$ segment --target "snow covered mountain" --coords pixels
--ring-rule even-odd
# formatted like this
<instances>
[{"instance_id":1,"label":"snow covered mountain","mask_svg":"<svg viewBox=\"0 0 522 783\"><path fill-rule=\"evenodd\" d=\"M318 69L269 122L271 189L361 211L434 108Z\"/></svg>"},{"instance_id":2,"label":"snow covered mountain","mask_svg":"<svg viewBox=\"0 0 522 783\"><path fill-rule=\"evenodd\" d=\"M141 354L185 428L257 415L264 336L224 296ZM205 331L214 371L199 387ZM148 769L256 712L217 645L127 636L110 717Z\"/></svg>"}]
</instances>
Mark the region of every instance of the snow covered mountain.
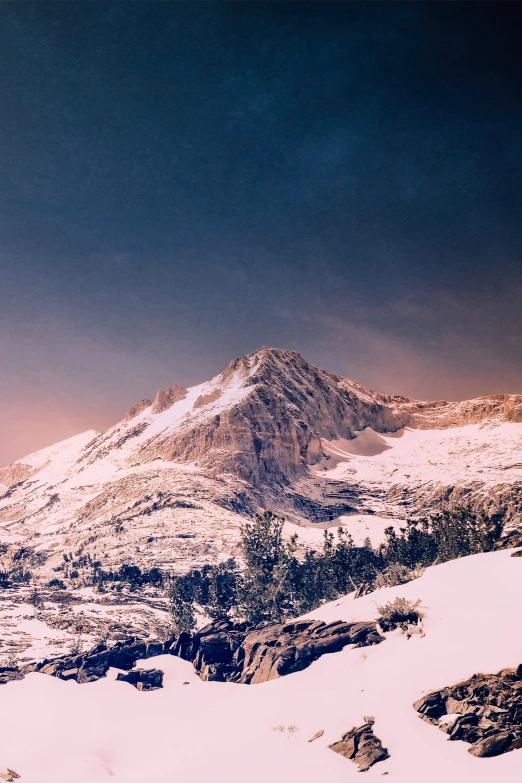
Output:
<instances>
[{"instance_id":1,"label":"snow covered mountain","mask_svg":"<svg viewBox=\"0 0 522 783\"><path fill-rule=\"evenodd\" d=\"M392 521L446 507L467 507L477 511L503 511L514 525L520 520L522 496L522 395L497 395L464 402L421 402L398 396L374 392L353 381L311 366L296 352L263 348L230 363L226 370L208 382L186 389L177 385L135 405L119 423L102 434L86 432L0 469L0 539L4 560L15 557L22 547L33 572L56 570L67 553L80 552L106 567L123 561L181 569L236 553L240 517L265 507L283 513L287 519L302 526L304 542L314 542L324 524L343 524L359 539L369 535L375 542Z\"/></svg>"}]
</instances>

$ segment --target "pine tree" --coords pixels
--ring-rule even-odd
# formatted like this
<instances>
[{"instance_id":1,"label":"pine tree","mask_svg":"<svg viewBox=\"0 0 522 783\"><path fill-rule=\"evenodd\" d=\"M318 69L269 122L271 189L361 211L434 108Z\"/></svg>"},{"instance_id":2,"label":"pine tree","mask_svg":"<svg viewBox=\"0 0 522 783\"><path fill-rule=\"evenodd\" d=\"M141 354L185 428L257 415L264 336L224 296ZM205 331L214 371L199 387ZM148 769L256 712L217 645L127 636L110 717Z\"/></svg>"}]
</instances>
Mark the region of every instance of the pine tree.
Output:
<instances>
[{"instance_id":1,"label":"pine tree","mask_svg":"<svg viewBox=\"0 0 522 783\"><path fill-rule=\"evenodd\" d=\"M209 570L208 580L207 601L204 608L211 619L224 619L229 617L231 611L237 602L237 590L238 576L237 567L233 558L225 563L221 563Z\"/></svg>"},{"instance_id":2,"label":"pine tree","mask_svg":"<svg viewBox=\"0 0 522 783\"><path fill-rule=\"evenodd\" d=\"M183 577L174 577L171 585L170 596L170 603L173 620L174 629L176 633L189 632L196 626L196 620L194 610L194 596L189 584Z\"/></svg>"},{"instance_id":3,"label":"pine tree","mask_svg":"<svg viewBox=\"0 0 522 783\"><path fill-rule=\"evenodd\" d=\"M241 526L241 549L245 565L245 569L239 592L240 612L250 621L256 623L266 620L280 620L288 606L288 597L286 593L289 564L295 548L295 540L290 550L284 545L282 533L284 520L266 510L262 515L258 514L252 523L247 523Z\"/></svg>"}]
</instances>

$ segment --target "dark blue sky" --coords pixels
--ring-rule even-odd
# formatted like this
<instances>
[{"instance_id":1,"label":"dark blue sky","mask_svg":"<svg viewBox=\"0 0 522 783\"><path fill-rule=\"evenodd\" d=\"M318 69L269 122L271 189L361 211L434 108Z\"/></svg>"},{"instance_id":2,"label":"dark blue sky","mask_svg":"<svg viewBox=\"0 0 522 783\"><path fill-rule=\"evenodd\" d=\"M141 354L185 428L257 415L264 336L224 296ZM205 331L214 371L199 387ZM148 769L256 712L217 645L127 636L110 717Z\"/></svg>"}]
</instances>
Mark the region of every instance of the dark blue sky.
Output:
<instances>
[{"instance_id":1,"label":"dark blue sky","mask_svg":"<svg viewBox=\"0 0 522 783\"><path fill-rule=\"evenodd\" d=\"M119 418L134 401L172 383L196 383L220 370L231 358L266 344L298 350L314 364L355 378L375 388L421 397L457 398L504 391L522 392L522 9L518 3L355 3L30 2L0 2L0 457L0 463L88 427L103 428Z\"/></svg>"}]
</instances>

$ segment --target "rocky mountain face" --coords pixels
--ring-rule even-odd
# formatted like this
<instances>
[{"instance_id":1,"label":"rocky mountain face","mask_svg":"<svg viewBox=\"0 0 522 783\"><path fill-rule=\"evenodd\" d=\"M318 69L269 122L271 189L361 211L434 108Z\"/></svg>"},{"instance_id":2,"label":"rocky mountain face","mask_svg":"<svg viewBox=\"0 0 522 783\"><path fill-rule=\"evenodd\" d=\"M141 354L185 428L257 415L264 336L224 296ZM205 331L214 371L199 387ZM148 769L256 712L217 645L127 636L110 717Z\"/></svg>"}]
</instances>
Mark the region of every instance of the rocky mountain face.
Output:
<instances>
[{"instance_id":1,"label":"rocky mountain face","mask_svg":"<svg viewBox=\"0 0 522 783\"><path fill-rule=\"evenodd\" d=\"M207 382L188 389L176 385L136 404L120 422L102 434L88 432L27 457L0 471L0 526L2 567L6 570L21 560L32 572L73 571L81 574L85 561L99 561L105 568L125 561L180 570L237 553L238 521L261 508L271 508L299 525L344 524L348 529L359 517L372 518L392 521L446 507L467 507L479 512L503 511L514 525L519 521L522 498L522 395L499 395L462 402L421 402L394 395L376 393L353 381L311 366L296 352L263 348L233 361L222 373Z\"/></svg>"}]
</instances>

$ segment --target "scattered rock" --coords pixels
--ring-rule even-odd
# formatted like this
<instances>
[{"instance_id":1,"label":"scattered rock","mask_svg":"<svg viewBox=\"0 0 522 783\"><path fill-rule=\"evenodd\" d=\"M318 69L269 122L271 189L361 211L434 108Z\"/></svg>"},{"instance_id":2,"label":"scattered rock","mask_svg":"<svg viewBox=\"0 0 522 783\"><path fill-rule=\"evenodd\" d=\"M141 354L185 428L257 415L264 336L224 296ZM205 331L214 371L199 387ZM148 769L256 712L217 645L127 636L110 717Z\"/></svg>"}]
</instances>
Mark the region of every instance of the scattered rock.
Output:
<instances>
[{"instance_id":1,"label":"scattered rock","mask_svg":"<svg viewBox=\"0 0 522 783\"><path fill-rule=\"evenodd\" d=\"M12 783L12 781L14 781L21 778L21 777L18 773L8 768L6 773L0 773L0 778L8 782L8 783Z\"/></svg>"},{"instance_id":2,"label":"scattered rock","mask_svg":"<svg viewBox=\"0 0 522 783\"><path fill-rule=\"evenodd\" d=\"M373 723L366 723L361 726L353 729L345 734L341 740L329 746L334 751L355 762L359 767L359 771L366 771L377 762L385 760L389 757L389 753L382 745L381 741L377 738L373 732Z\"/></svg>"},{"instance_id":3,"label":"scattered rock","mask_svg":"<svg viewBox=\"0 0 522 783\"><path fill-rule=\"evenodd\" d=\"M471 744L470 754L480 757L494 756L522 747L522 664L516 669L505 669L495 674L476 674L468 680L430 694L415 702L414 707L420 714L423 719L449 734L449 740L461 740Z\"/></svg>"},{"instance_id":4,"label":"scattered rock","mask_svg":"<svg viewBox=\"0 0 522 783\"><path fill-rule=\"evenodd\" d=\"M322 729L318 731L307 741L310 743L318 739L322 736L324 735L324 730Z\"/></svg>"}]
</instances>

